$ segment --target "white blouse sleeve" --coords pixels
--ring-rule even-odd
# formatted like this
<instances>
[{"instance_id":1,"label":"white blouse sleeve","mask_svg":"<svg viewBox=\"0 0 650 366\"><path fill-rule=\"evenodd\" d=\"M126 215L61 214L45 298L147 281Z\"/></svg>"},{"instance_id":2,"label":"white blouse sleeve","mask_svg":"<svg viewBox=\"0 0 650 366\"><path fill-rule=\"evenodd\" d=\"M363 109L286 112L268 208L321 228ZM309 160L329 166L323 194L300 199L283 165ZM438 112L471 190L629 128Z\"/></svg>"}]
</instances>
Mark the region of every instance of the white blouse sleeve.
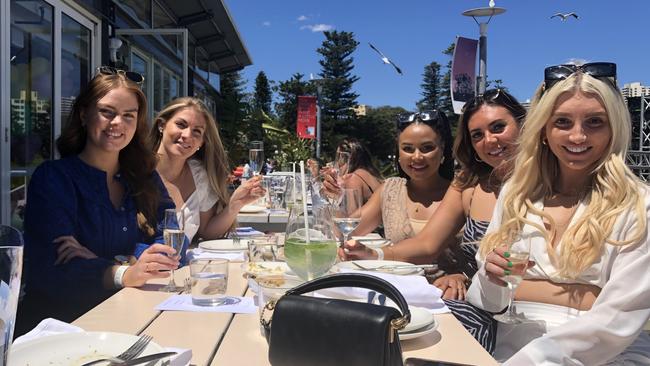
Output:
<instances>
[{"instance_id":1,"label":"white blouse sleeve","mask_svg":"<svg viewBox=\"0 0 650 366\"><path fill-rule=\"evenodd\" d=\"M604 363L620 354L638 337L650 315L650 278L647 274L650 267L649 240L647 234L640 243L633 245L611 247L611 263L607 281L592 308L582 315L554 329L545 335L529 343L503 365L522 365L526 364L545 365L595 365ZM635 232L636 213L632 210L620 221L620 225L615 226L612 237L621 240ZM650 212L650 205L646 196L646 213Z\"/></svg>"},{"instance_id":2,"label":"white blouse sleeve","mask_svg":"<svg viewBox=\"0 0 650 366\"><path fill-rule=\"evenodd\" d=\"M499 285L490 281L486 274L484 258L481 257L480 251L477 251L475 258L479 269L472 279L472 283L467 292L467 301L477 307L490 312L498 312L502 310L507 306L509 299L509 292L507 287ZM497 230L501 224L503 211L503 198L507 189L507 182L503 187L495 205L492 218L486 231L486 235Z\"/></svg>"},{"instance_id":3,"label":"white blouse sleeve","mask_svg":"<svg viewBox=\"0 0 650 366\"><path fill-rule=\"evenodd\" d=\"M199 161L193 160L189 160L188 162L190 166L199 200L199 211L204 212L209 211L214 206L218 199L218 197L210 185L206 171Z\"/></svg>"}]
</instances>

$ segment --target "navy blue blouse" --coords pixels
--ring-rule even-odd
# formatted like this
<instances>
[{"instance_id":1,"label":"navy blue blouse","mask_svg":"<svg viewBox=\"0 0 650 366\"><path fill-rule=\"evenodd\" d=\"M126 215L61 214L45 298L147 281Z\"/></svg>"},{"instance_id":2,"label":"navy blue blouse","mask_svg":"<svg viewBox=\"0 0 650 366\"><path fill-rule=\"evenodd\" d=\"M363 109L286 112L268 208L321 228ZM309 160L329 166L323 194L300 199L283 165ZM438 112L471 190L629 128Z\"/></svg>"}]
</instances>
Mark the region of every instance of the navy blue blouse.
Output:
<instances>
[{"instance_id":1,"label":"navy blue blouse","mask_svg":"<svg viewBox=\"0 0 650 366\"><path fill-rule=\"evenodd\" d=\"M26 300L37 301L45 311L44 316L53 316L65 321L71 321L111 295L117 290L104 288L103 277L107 268L115 264L115 255L133 255L137 243L163 242L159 224L153 237L149 237L138 228L135 203L127 182L117 173L114 178L123 184L126 192L120 207L115 208L110 199L105 172L88 165L76 155L58 160L46 161L36 169L29 184L25 217L25 248ZM64 264L54 265L57 255L57 244L52 243L54 239L65 235L74 236L78 242L99 257L94 259L75 258ZM162 220L164 210L174 206L158 174L154 172L151 178L155 180L161 195L158 211L158 222Z\"/></svg>"}]
</instances>

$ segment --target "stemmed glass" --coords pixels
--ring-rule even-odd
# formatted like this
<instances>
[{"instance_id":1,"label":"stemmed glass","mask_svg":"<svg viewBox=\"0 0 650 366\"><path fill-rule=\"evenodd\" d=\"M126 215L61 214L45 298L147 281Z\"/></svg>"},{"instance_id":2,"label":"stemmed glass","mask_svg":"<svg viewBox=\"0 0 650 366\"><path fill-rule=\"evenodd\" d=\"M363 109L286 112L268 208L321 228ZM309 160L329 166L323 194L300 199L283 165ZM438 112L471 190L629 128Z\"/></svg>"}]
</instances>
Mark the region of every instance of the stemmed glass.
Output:
<instances>
[{"instance_id":1,"label":"stemmed glass","mask_svg":"<svg viewBox=\"0 0 650 366\"><path fill-rule=\"evenodd\" d=\"M342 188L341 191L338 204L334 209L334 216L333 220L337 228L342 234L342 238L341 247L349 239L349 235L356 229L360 222L361 218L361 209L362 205L361 192L359 189Z\"/></svg>"},{"instance_id":2,"label":"stemmed glass","mask_svg":"<svg viewBox=\"0 0 650 366\"><path fill-rule=\"evenodd\" d=\"M251 141L249 148L249 165L251 169L253 177L259 175L262 169L264 162L264 147L262 141Z\"/></svg>"},{"instance_id":3,"label":"stemmed glass","mask_svg":"<svg viewBox=\"0 0 650 366\"><path fill-rule=\"evenodd\" d=\"M8 364L9 353L12 341L17 307L18 303L21 284L21 277L23 258L23 238L21 232L11 226L0 225L0 366Z\"/></svg>"},{"instance_id":4,"label":"stemmed glass","mask_svg":"<svg viewBox=\"0 0 650 366\"><path fill-rule=\"evenodd\" d=\"M516 289L522 280L528 264L530 254L531 240L530 236L518 236L513 241L508 251L510 255L507 259L513 265L508 269L509 274L504 276L503 280L506 281L510 294L508 306L505 312L501 314L494 315L494 319L500 322L508 324L519 324L524 322L515 314L513 304Z\"/></svg>"},{"instance_id":5,"label":"stemmed glass","mask_svg":"<svg viewBox=\"0 0 650 366\"><path fill-rule=\"evenodd\" d=\"M333 176L339 186L341 186L343 182L342 177L346 175L348 172L351 154L347 152L337 151L336 156L334 162L326 164L333 173ZM332 196L328 195L328 200L332 206L336 206L340 201L341 194Z\"/></svg>"},{"instance_id":6,"label":"stemmed glass","mask_svg":"<svg viewBox=\"0 0 650 366\"><path fill-rule=\"evenodd\" d=\"M174 209L166 209L164 213L163 232L165 245L172 247L176 252L175 258L178 259L181 257L181 251L183 247L185 238L184 231L185 220L184 219L184 214L183 210L177 211ZM169 292L177 292L186 289L182 286L176 285L174 277L174 270L170 270L170 280L169 284L161 288L160 291Z\"/></svg>"}]
</instances>

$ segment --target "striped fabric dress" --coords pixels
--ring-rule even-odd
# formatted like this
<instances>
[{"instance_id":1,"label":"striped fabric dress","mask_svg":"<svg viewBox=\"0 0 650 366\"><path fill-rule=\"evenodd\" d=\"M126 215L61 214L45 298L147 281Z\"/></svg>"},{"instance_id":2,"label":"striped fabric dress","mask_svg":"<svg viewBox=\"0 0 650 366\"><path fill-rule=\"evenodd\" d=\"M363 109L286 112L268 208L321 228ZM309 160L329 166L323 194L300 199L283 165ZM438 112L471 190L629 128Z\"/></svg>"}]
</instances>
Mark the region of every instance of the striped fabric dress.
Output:
<instances>
[{"instance_id":1,"label":"striped fabric dress","mask_svg":"<svg viewBox=\"0 0 650 366\"><path fill-rule=\"evenodd\" d=\"M497 322L492 318L492 314L476 307L464 301L452 300L443 300L452 313L463 325L474 338L491 354L493 354L496 342ZM475 220L468 216L466 222L460 247L463 254L464 263L461 263L460 270L471 279L478 269L475 257L478 247L478 243L484 235L490 222Z\"/></svg>"}]
</instances>

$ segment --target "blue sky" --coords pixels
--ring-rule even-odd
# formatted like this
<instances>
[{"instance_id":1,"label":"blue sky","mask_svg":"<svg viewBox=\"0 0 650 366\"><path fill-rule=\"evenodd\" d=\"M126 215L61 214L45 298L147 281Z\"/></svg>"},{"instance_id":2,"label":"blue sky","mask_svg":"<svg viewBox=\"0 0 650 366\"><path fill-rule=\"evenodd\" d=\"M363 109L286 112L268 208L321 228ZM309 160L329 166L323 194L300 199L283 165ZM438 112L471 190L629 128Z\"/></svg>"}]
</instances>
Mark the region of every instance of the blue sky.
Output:
<instances>
[{"instance_id":1,"label":"blue sky","mask_svg":"<svg viewBox=\"0 0 650 366\"><path fill-rule=\"evenodd\" d=\"M233 18L253 60L253 64L242 72L250 89L258 72L262 69L272 81L288 80L294 72L316 75L320 70L318 48L324 39L323 28L353 32L360 44L353 55L355 67L352 73L360 77L353 89L359 94L358 103L372 106L391 105L413 110L421 92L420 87L424 66L433 60L445 65L448 59L441 53L458 35L479 39L478 25L470 18L460 15L464 10L488 6L488 0L301 0L225 0ZM650 0L496 0L496 6L507 8L506 13L493 18L488 27L488 79L500 79L521 102L529 99L541 81L544 67L576 58L592 61L612 61L618 63L618 85L635 81L650 84L650 43L648 43ZM391 66L382 64L380 59L368 46L369 41L379 48L405 72L403 76L398 75ZM548 18L554 13L575 11L581 18L564 21Z\"/></svg>"}]
</instances>

